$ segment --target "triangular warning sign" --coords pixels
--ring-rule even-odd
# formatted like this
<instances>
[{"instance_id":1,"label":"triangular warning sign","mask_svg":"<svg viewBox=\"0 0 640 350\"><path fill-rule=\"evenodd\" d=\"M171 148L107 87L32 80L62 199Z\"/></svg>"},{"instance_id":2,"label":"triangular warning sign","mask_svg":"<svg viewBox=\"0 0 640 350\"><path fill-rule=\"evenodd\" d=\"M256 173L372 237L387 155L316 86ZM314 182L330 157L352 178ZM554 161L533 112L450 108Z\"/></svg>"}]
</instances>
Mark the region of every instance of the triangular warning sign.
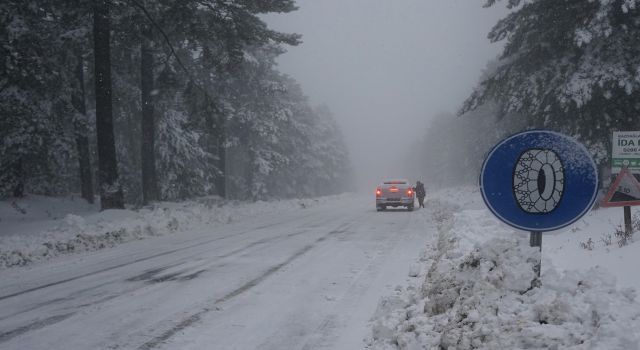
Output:
<instances>
[{"instance_id":1,"label":"triangular warning sign","mask_svg":"<svg viewBox=\"0 0 640 350\"><path fill-rule=\"evenodd\" d=\"M600 205L603 207L610 207L629 206L640 205L640 182L630 173L628 169L624 168L617 177L610 187L608 192Z\"/></svg>"}]
</instances>

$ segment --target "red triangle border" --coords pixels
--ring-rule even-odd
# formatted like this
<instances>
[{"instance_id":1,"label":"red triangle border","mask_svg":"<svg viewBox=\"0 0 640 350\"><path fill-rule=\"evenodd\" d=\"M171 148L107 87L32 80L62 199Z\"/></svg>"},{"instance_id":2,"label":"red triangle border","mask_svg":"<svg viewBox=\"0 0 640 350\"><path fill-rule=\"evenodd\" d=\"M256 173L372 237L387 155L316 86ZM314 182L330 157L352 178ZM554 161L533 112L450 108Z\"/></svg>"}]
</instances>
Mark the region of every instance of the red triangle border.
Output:
<instances>
[{"instance_id":1,"label":"red triangle border","mask_svg":"<svg viewBox=\"0 0 640 350\"><path fill-rule=\"evenodd\" d=\"M610 202L616 192L616 188L617 189L624 176L629 176L634 180L632 180L639 190L640 188L640 182L631 174L627 168L623 168L613 183L610 187L607 193L601 202L601 207L610 207L633 206L640 205L640 200L634 201L630 201Z\"/></svg>"}]
</instances>

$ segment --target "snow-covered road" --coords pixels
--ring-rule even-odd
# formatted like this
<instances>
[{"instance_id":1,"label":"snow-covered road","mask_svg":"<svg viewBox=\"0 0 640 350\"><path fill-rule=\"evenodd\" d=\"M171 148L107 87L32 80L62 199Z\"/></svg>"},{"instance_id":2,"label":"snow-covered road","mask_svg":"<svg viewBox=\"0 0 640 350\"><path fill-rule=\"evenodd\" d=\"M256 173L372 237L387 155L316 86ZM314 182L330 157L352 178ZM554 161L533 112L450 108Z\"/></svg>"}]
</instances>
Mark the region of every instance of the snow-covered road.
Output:
<instances>
[{"instance_id":1,"label":"snow-covered road","mask_svg":"<svg viewBox=\"0 0 640 350\"><path fill-rule=\"evenodd\" d=\"M171 235L133 242L97 252L70 255L37 265L0 271L0 348L5 349L356 349L366 346L362 339L371 334L368 323L380 298L391 293L397 285L406 285L410 268L435 235L429 210L375 212L371 198L364 197L275 215L259 216L237 223L202 228L185 234Z\"/></svg>"}]
</instances>

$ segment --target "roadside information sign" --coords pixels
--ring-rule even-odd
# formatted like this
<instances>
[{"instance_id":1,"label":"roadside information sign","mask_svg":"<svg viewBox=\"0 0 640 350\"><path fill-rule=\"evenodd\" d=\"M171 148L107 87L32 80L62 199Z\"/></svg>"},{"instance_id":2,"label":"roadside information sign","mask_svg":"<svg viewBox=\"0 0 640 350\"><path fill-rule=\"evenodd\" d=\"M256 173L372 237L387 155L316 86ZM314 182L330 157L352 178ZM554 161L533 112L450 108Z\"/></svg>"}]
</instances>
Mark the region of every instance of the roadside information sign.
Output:
<instances>
[{"instance_id":1,"label":"roadside information sign","mask_svg":"<svg viewBox=\"0 0 640 350\"><path fill-rule=\"evenodd\" d=\"M493 214L508 225L525 231L540 232L556 230L572 224L589 211L595 202L598 186L597 168L587 149L573 138L552 131L532 130L511 136L497 144L490 152L484 162L480 177L480 187L484 201Z\"/></svg>"},{"instance_id":2,"label":"roadside information sign","mask_svg":"<svg viewBox=\"0 0 640 350\"><path fill-rule=\"evenodd\" d=\"M610 207L631 206L640 205L640 184L627 168L623 168L609 189L601 204L604 207Z\"/></svg>"},{"instance_id":3,"label":"roadside information sign","mask_svg":"<svg viewBox=\"0 0 640 350\"><path fill-rule=\"evenodd\" d=\"M627 167L632 174L640 174L640 131L618 131L613 132L612 145L612 163L611 161L613 175L621 172L623 167Z\"/></svg>"}]
</instances>

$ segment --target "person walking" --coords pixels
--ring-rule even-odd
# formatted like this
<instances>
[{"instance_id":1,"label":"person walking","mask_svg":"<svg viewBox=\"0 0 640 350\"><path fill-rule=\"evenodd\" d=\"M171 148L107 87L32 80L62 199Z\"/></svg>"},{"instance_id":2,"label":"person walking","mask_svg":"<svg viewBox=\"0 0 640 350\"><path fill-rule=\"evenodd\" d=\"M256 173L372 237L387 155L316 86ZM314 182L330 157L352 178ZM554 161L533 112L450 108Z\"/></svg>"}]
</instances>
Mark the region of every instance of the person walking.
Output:
<instances>
[{"instance_id":1,"label":"person walking","mask_svg":"<svg viewBox=\"0 0 640 350\"><path fill-rule=\"evenodd\" d=\"M424 186L424 184L419 181L417 181L415 188L415 192L418 199L419 205L420 208L424 208L424 200L426 193Z\"/></svg>"}]
</instances>

